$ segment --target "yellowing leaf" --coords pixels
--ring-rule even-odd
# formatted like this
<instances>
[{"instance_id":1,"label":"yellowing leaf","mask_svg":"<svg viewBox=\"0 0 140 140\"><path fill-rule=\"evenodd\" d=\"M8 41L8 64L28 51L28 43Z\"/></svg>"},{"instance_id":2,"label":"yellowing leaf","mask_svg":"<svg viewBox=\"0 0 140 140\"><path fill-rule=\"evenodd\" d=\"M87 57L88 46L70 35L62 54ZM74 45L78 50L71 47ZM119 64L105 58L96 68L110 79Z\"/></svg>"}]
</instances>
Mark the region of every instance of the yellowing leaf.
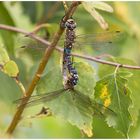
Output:
<instances>
[{"instance_id":1,"label":"yellowing leaf","mask_svg":"<svg viewBox=\"0 0 140 140\"><path fill-rule=\"evenodd\" d=\"M97 82L95 89L95 97L98 102L104 102L104 106L106 107L110 106L108 107L113 110L116 114L115 116L109 117L111 116L106 116L106 120L108 125L113 127L118 131L119 131L127 137L128 137L129 128L130 128L132 121L132 119L130 115L129 110L131 106L132 102L130 98L130 93L131 93L127 86L127 82L128 82L124 75L125 75L125 73L124 72L121 76L121 73L113 73L105 77L101 80ZM103 101L100 97L100 94L103 88L104 88L104 84L106 84L108 85L108 89L107 89L109 94L107 98L104 100ZM126 73L127 76L129 74L127 73ZM126 93L127 91L127 95Z\"/></svg>"},{"instance_id":2,"label":"yellowing leaf","mask_svg":"<svg viewBox=\"0 0 140 140\"><path fill-rule=\"evenodd\" d=\"M111 103L111 101L108 89L107 84L103 85L103 87L101 89L100 99L102 100L105 107L108 107Z\"/></svg>"},{"instance_id":3,"label":"yellowing leaf","mask_svg":"<svg viewBox=\"0 0 140 140\"><path fill-rule=\"evenodd\" d=\"M16 77L18 75L19 71L18 67L16 63L13 61L12 60L8 61L8 62L4 64L3 69L3 71L11 77Z\"/></svg>"},{"instance_id":4,"label":"yellowing leaf","mask_svg":"<svg viewBox=\"0 0 140 140\"><path fill-rule=\"evenodd\" d=\"M101 91L101 93L100 98L103 99L107 97L108 93L107 85L104 85Z\"/></svg>"},{"instance_id":5,"label":"yellowing leaf","mask_svg":"<svg viewBox=\"0 0 140 140\"><path fill-rule=\"evenodd\" d=\"M108 98L104 100L104 106L107 107L111 104L111 100L109 96Z\"/></svg>"},{"instance_id":6,"label":"yellowing leaf","mask_svg":"<svg viewBox=\"0 0 140 140\"><path fill-rule=\"evenodd\" d=\"M107 28L108 30L108 24L107 23L101 15L95 10L96 8L102 10L109 12L113 12L113 11L112 7L107 4L103 2L82 2L82 3L84 7L95 19L99 24L101 27L102 28L106 30Z\"/></svg>"},{"instance_id":7,"label":"yellowing leaf","mask_svg":"<svg viewBox=\"0 0 140 140\"><path fill-rule=\"evenodd\" d=\"M129 87L132 93L130 96L130 97L132 101L132 105L129 109L130 115L131 113L132 121L132 125L135 126L136 126L139 116L140 104L139 100L140 92L140 84L139 86L140 80L140 71L127 69L123 69L121 68L119 72L120 73L122 74L120 75L127 79L129 78L128 83L126 86L124 83L124 94L130 93L129 92L128 87ZM114 72L114 68L111 66L100 65L99 70L99 74L100 78L103 78L105 75L110 74ZM123 64L136 65L134 66L138 65L138 64L129 59L123 58L117 58L113 57L112 59L109 59L109 61L116 62L122 64Z\"/></svg>"}]
</instances>

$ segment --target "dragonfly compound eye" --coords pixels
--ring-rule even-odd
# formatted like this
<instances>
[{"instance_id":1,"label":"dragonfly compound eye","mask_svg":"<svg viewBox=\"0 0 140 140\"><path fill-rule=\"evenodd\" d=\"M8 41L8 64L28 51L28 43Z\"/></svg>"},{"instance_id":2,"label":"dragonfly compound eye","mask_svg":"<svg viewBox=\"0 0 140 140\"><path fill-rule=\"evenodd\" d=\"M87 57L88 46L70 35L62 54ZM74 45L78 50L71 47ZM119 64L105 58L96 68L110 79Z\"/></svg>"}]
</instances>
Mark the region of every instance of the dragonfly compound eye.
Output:
<instances>
[{"instance_id":1,"label":"dragonfly compound eye","mask_svg":"<svg viewBox=\"0 0 140 140\"><path fill-rule=\"evenodd\" d=\"M70 30L72 30L76 28L76 24L74 20L72 19L68 19L66 23L65 24L66 27Z\"/></svg>"}]
</instances>

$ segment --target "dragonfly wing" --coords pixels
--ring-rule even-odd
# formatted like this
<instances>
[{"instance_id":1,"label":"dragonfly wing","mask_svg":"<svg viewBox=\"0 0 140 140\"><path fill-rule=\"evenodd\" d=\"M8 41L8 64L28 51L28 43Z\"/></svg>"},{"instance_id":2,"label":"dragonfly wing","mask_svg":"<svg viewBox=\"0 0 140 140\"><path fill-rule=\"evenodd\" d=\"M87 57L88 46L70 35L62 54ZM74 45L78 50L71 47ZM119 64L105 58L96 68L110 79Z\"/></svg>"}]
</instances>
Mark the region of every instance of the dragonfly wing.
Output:
<instances>
[{"instance_id":1,"label":"dragonfly wing","mask_svg":"<svg viewBox=\"0 0 140 140\"><path fill-rule=\"evenodd\" d=\"M105 115L103 116L107 115L111 115L116 116L117 115L113 110L108 107L106 107L103 105L97 102L93 101L92 102L94 108L98 108L99 111L100 109L100 113L103 114ZM95 113L97 113L96 111Z\"/></svg>"},{"instance_id":2,"label":"dragonfly wing","mask_svg":"<svg viewBox=\"0 0 140 140\"><path fill-rule=\"evenodd\" d=\"M92 47L94 51L95 52L99 53L101 52L105 53L114 54L115 51L116 53L116 48L118 51L119 47L118 49L118 43L123 40L125 35L124 32L116 31L112 32L108 32L102 33L92 34L82 35L78 35L75 42L75 46L80 47L80 46L87 47Z\"/></svg>"},{"instance_id":3,"label":"dragonfly wing","mask_svg":"<svg viewBox=\"0 0 140 140\"><path fill-rule=\"evenodd\" d=\"M89 99L91 98L83 94L79 91L78 90L74 90L75 94L76 97L77 95L77 99L78 98L83 102L89 106L91 106L93 109L93 115L97 115L102 117L108 114L113 115L113 116L117 114L112 110L110 108L106 107L103 105L98 103L91 99Z\"/></svg>"},{"instance_id":4,"label":"dragonfly wing","mask_svg":"<svg viewBox=\"0 0 140 140\"><path fill-rule=\"evenodd\" d=\"M113 31L111 32L98 33L92 34L87 34L77 35L76 38L76 42L88 43L92 43L91 44L95 42L96 43L98 44L98 42L112 42L110 41L116 42L120 40L124 36L124 32L118 31Z\"/></svg>"},{"instance_id":5,"label":"dragonfly wing","mask_svg":"<svg viewBox=\"0 0 140 140\"><path fill-rule=\"evenodd\" d=\"M77 35L75 39L73 47L79 49L83 49L84 46L86 50L87 47L89 47L93 48L94 52L97 53L101 53L101 52L105 53L114 54L114 52L118 52L119 50L118 46L117 44L124 39L125 35L125 33L121 31L110 31L102 33L89 34L85 34ZM64 38L62 38L59 42L60 46L64 46Z\"/></svg>"},{"instance_id":6,"label":"dragonfly wing","mask_svg":"<svg viewBox=\"0 0 140 140\"><path fill-rule=\"evenodd\" d=\"M82 101L80 102L84 102L83 103L90 106L91 105L91 101L89 97L83 94L79 91L74 89L73 94L74 92L73 96L74 94L74 98L78 98L78 99Z\"/></svg>"},{"instance_id":7,"label":"dragonfly wing","mask_svg":"<svg viewBox=\"0 0 140 140\"><path fill-rule=\"evenodd\" d=\"M59 90L47 93L44 94L31 96L29 100L26 104L27 107L39 104L44 102L48 102L56 98L61 95L62 95L63 92L64 94L65 89L61 89ZM29 97L25 97L14 101L15 104L25 105L25 103L22 103L22 101L27 99Z\"/></svg>"},{"instance_id":8,"label":"dragonfly wing","mask_svg":"<svg viewBox=\"0 0 140 140\"><path fill-rule=\"evenodd\" d=\"M48 45L44 45L38 41L35 40L28 37L23 36L19 36L21 37L18 37L17 42L18 49L17 47L16 51L20 56L26 54L28 54L34 58L34 59L39 58L41 57L43 53L47 46Z\"/></svg>"}]
</instances>

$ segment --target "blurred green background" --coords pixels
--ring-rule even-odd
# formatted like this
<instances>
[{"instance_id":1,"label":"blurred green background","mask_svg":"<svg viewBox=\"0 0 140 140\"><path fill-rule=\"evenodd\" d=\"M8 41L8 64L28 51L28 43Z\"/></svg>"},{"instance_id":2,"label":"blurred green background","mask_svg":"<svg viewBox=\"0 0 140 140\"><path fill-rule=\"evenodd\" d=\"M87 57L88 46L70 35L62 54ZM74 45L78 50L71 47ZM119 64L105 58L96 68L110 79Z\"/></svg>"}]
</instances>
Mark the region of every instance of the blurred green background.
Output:
<instances>
[{"instance_id":1,"label":"blurred green background","mask_svg":"<svg viewBox=\"0 0 140 140\"><path fill-rule=\"evenodd\" d=\"M60 20L63 16L65 12L63 6L62 2L40 2L42 1L35 2L0 2L0 24L4 24L13 26L24 29L29 32L33 31L37 25L47 23L47 27L46 27L37 34L45 38L51 38L59 25ZM110 53L114 55L130 59L135 61L139 66L140 64L140 2L106 2L113 7L115 13L110 13L99 11L108 23L110 31L120 30L125 34L121 37L121 41L116 44L115 49L112 47ZM37 107L27 108L23 114L23 120L19 124L14 133L13 137L16 138L82 138L81 133L79 129L65 121L60 119L61 118L48 117L29 119L26 117L38 113L41 106L35 106ZM27 88L37 67L42 54L40 50L37 52L27 53L23 53L19 48L24 45L28 43L28 45L34 40L29 40L22 35L8 31L0 30L0 44L4 44L11 59L13 59L18 65L20 71L19 75L21 81ZM21 97L21 92L15 81L6 75L1 72L0 73L0 137L4 137L4 133L6 130L11 120L16 109L15 105L13 105L13 101L20 97ZM76 11L73 17L77 23L77 34L88 34L100 32L104 32L98 24L90 14L80 5ZM104 121L100 118L95 117L93 121L93 138L123 138L123 136L112 128L109 128ZM137 125L131 129L129 134L130 138L140 138L140 120L139 118ZM57 59L62 55L55 51L52 55L56 57L51 57L48 66L49 69L53 68L53 64L59 64L61 59ZM83 54L88 54L93 55L94 51L90 48L83 47L77 50L75 48L74 51ZM97 67L97 64L92 62L88 62L96 67ZM79 61L83 61L84 60L76 59ZM37 41L34 45L38 45ZM67 3L70 5L70 2Z\"/></svg>"}]
</instances>

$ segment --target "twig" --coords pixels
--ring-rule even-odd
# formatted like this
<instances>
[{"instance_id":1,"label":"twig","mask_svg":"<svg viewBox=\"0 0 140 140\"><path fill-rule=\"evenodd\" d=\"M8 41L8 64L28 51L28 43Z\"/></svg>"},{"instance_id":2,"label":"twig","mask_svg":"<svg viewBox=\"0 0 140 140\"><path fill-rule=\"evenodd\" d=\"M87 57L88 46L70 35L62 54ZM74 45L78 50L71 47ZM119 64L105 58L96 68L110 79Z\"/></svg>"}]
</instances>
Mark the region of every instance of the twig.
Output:
<instances>
[{"instance_id":1,"label":"twig","mask_svg":"<svg viewBox=\"0 0 140 140\"><path fill-rule=\"evenodd\" d=\"M4 63L2 66L0 63L0 71L1 71L10 77L13 78L19 87L24 97L25 95L26 97L25 90L25 89L23 85L19 80L18 78L18 74L14 77L13 77L6 72L4 70ZM6 63L5 62L5 64L6 64Z\"/></svg>"},{"instance_id":2,"label":"twig","mask_svg":"<svg viewBox=\"0 0 140 140\"><path fill-rule=\"evenodd\" d=\"M132 69L136 69L139 70L140 68L140 66L127 65L113 62L100 59L97 57L82 55L76 53L72 53L73 56L88 60L93 61L95 62L104 64L109 65L116 67L119 65L121 65L120 68ZM45 40L34 34L29 34L31 33L27 32L24 30L14 27L1 24L0 25L0 29L12 31L21 33L25 35L28 35L28 37L32 38L47 46L51 44L51 43ZM63 53L63 49L57 46L56 45L55 49L60 52Z\"/></svg>"},{"instance_id":3,"label":"twig","mask_svg":"<svg viewBox=\"0 0 140 140\"><path fill-rule=\"evenodd\" d=\"M109 65L116 67L119 65L121 65L120 68L123 67L121 68L134 69L140 69L140 66L127 65L113 62L108 61L100 59L97 57L82 55L76 53L72 53L73 56L88 60L93 61L95 62L104 64ZM29 37L34 39L47 46L51 44L51 43L45 40L34 34L30 34L30 33L18 28L14 27L1 24L0 25L0 29L12 31L21 33L25 35L28 35ZM55 49L60 52L63 53L63 49L57 46L56 45Z\"/></svg>"},{"instance_id":4,"label":"twig","mask_svg":"<svg viewBox=\"0 0 140 140\"><path fill-rule=\"evenodd\" d=\"M72 53L72 55L80 58L85 59L99 63L108 65L116 67L119 65L121 66L119 66L120 68L133 69L140 70L140 66L127 65L113 62L100 59L96 58L97 57L87 56L81 55L74 53Z\"/></svg>"},{"instance_id":5,"label":"twig","mask_svg":"<svg viewBox=\"0 0 140 140\"><path fill-rule=\"evenodd\" d=\"M63 5L65 10L65 14L67 12L68 8L68 7L65 1L63 1Z\"/></svg>"},{"instance_id":6,"label":"twig","mask_svg":"<svg viewBox=\"0 0 140 140\"><path fill-rule=\"evenodd\" d=\"M24 97L26 97L26 92L24 87L21 81L19 81L18 77L15 77L13 78L21 90L23 94Z\"/></svg>"},{"instance_id":7,"label":"twig","mask_svg":"<svg viewBox=\"0 0 140 140\"><path fill-rule=\"evenodd\" d=\"M21 117L21 115L26 105L26 104L28 101L36 85L40 78L40 76L43 72L48 61L52 53L55 48L55 47L61 36L64 31L64 30L61 26L59 29L54 36L54 37L48 48L46 48L45 53L39 65L37 72L36 72L34 77L29 87L26 92L27 97L26 100L23 99L16 112L11 123L8 128L7 131L8 134L12 134L16 127ZM71 16L74 12L74 11L80 3L76 1L74 2L72 2L72 3L68 10L64 19L64 21L65 23L67 19L71 17Z\"/></svg>"},{"instance_id":8,"label":"twig","mask_svg":"<svg viewBox=\"0 0 140 140\"><path fill-rule=\"evenodd\" d=\"M41 24L35 27L35 29L31 32L28 34L37 34L35 33L39 32L39 30L41 30L43 28L48 28L49 25L45 23L46 24ZM27 36L28 36L28 35L27 34Z\"/></svg>"}]
</instances>

